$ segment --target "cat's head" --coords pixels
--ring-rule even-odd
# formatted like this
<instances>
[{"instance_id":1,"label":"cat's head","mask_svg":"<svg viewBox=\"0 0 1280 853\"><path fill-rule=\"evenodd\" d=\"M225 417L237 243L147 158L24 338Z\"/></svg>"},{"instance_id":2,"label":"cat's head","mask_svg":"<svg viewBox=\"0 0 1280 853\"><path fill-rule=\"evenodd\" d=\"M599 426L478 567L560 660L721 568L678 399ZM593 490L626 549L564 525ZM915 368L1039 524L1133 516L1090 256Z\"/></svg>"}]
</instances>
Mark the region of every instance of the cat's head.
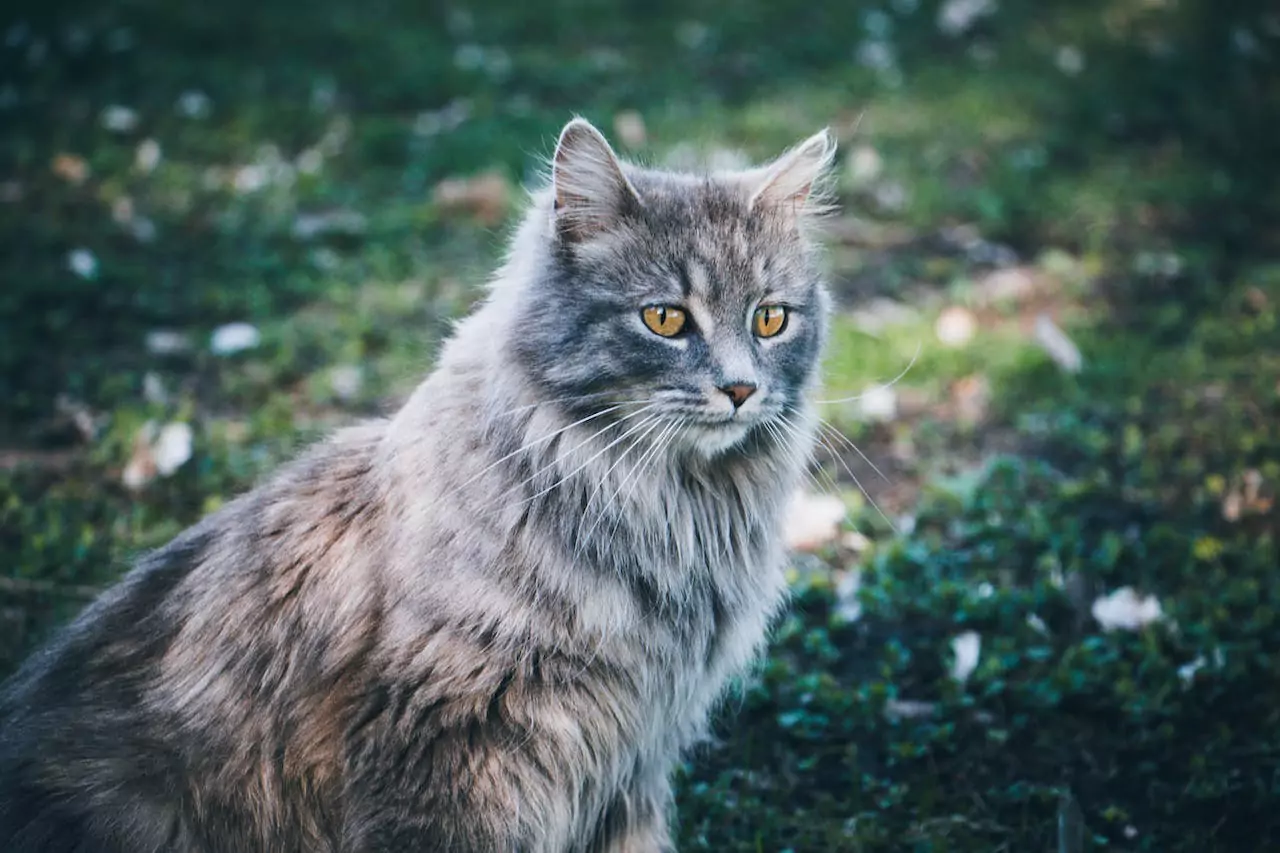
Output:
<instances>
[{"instance_id":1,"label":"cat's head","mask_svg":"<svg viewBox=\"0 0 1280 853\"><path fill-rule=\"evenodd\" d=\"M740 443L746 436L797 407L816 374L829 302L816 261L808 223L824 209L818 191L834 154L834 141L823 130L764 167L729 173L689 174L643 169L620 161L600 132L579 118L562 130L553 161L551 185L530 216L544 217L536 233L538 262L524 279L512 344L532 378L557 398L586 413L614 404L659 435L665 428L676 442L712 455Z\"/></svg>"}]
</instances>

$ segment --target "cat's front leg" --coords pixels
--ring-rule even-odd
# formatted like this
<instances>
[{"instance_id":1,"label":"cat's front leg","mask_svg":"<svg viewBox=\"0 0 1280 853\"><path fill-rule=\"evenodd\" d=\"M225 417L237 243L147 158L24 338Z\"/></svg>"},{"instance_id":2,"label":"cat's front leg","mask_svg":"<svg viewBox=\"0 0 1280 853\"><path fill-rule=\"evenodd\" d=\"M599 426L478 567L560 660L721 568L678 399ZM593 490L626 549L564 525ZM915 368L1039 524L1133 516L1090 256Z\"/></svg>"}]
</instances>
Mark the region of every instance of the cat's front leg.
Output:
<instances>
[{"instance_id":1,"label":"cat's front leg","mask_svg":"<svg viewBox=\"0 0 1280 853\"><path fill-rule=\"evenodd\" d=\"M665 819L658 821L652 821L648 824L631 828L623 835L617 838L605 849L603 853L677 853Z\"/></svg>"},{"instance_id":2,"label":"cat's front leg","mask_svg":"<svg viewBox=\"0 0 1280 853\"><path fill-rule=\"evenodd\" d=\"M675 853L676 848L671 837L670 822L673 811L673 797L670 784L665 774L640 778L612 804L606 819L606 826L612 824L599 853Z\"/></svg>"}]
</instances>

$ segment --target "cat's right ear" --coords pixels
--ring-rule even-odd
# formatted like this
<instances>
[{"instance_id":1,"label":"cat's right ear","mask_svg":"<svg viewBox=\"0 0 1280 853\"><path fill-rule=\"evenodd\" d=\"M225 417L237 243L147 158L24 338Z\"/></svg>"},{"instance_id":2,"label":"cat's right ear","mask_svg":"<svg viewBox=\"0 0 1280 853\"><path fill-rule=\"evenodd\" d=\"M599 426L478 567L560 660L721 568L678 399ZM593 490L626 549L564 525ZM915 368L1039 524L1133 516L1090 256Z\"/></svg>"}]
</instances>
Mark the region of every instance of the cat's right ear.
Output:
<instances>
[{"instance_id":1,"label":"cat's right ear","mask_svg":"<svg viewBox=\"0 0 1280 853\"><path fill-rule=\"evenodd\" d=\"M625 176L617 157L603 135L589 122L581 118L574 118L561 131L553 160L554 217L557 237L569 243L580 243L601 235L616 227L624 216L641 205L639 194Z\"/></svg>"}]
</instances>

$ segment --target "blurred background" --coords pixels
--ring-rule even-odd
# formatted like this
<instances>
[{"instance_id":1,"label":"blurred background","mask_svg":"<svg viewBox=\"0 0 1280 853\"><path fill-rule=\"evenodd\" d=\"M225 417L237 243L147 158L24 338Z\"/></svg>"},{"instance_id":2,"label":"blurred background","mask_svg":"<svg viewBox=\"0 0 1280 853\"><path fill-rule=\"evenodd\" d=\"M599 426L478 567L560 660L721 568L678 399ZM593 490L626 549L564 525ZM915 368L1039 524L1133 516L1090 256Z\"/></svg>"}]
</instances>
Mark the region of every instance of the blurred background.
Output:
<instances>
[{"instance_id":1,"label":"blurred background","mask_svg":"<svg viewBox=\"0 0 1280 853\"><path fill-rule=\"evenodd\" d=\"M680 849L739 851L1271 850L1280 844L1280 600L1274 500L1280 457L1280 9L1270 0L927 0L440 3L404 0L16 2L0 10L0 667L4 674L144 549L160 544L335 426L392 410L427 369L450 320L471 306L562 123L577 113L597 123L626 157L677 166L757 161L829 124L840 139L840 213L829 227L830 267L839 304L823 392L826 443L790 524L796 601L762 667L680 779Z\"/></svg>"}]
</instances>

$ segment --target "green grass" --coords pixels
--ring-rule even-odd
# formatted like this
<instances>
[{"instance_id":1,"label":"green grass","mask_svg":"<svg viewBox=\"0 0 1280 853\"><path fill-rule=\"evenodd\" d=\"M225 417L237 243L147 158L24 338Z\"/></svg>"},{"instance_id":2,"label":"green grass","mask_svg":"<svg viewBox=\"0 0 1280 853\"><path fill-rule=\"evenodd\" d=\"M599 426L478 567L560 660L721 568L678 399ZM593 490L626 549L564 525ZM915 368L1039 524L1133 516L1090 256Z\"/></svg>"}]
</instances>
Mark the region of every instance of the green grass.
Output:
<instances>
[{"instance_id":1,"label":"green grass","mask_svg":"<svg viewBox=\"0 0 1280 853\"><path fill-rule=\"evenodd\" d=\"M840 303L826 365L824 398L848 398L897 377L898 417L868 421L855 401L824 405L824 415L887 473L887 484L834 438L814 477L846 497L865 548L836 544L795 560L796 599L759 674L721 714L717 742L694 757L680 778L680 849L726 851L1235 851L1272 849L1280 840L1280 726L1276 484L1280 477L1280 207L1280 80L1275 17L1266 3L1009 2L956 38L938 32L938 2L845 5L750 2L491 4L470 10L408 1L184 4L117 0L8 9L0 17L0 136L0 668L5 672L143 549L160 544L335 425L392 408L427 369L450 320L468 308L501 249L509 219L473 218L434 201L437 182L497 169L515 186L536 176L560 124L577 112L609 129L619 110L639 110L649 135L627 153L659 162L681 144L765 156L829 123L848 154L875 149L875 176L841 165L842 217L832 225L831 274ZM131 492L121 476L146 421L190 423L195 453L178 471ZM1139 631L1104 632L1089 613L1094 599L1127 585L1158 597L1166 618ZM1030 333L1038 314L1050 314L1084 354L1080 373L1060 370ZM989 300L991 252L1024 266L1042 287L1030 296ZM262 343L233 357L212 355L207 336L226 322L254 323ZM299 217L336 211L361 216L361 228L304 241L293 234ZM956 305L974 313L977 332L962 346L945 346L933 331L940 312ZM963 684L950 676L952 638L971 630L982 636L978 665ZM888 297L909 309L874 331L856 313ZM144 342L157 329L185 334L190 350L158 356ZM877 71L858 62L870 41L892 45L893 67ZM136 128L111 132L99 119L111 104L136 110ZM67 268L77 248L97 260L91 278ZM160 145L154 170L135 165L144 139ZM206 116L176 108L193 91L208 98ZM1079 50L1079 74L1059 68L1062 47ZM956 226L985 242L966 252Z\"/></svg>"}]
</instances>

